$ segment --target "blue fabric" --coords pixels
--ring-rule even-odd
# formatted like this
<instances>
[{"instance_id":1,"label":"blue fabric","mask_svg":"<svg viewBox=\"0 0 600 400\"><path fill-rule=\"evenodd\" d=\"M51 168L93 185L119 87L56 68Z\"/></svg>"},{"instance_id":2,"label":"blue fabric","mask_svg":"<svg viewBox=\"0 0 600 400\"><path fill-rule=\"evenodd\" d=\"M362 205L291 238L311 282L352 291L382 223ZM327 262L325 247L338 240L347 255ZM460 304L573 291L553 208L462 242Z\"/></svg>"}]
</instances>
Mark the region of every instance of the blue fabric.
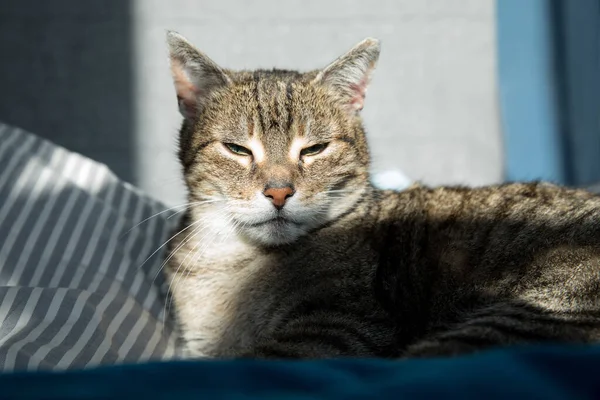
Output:
<instances>
[{"instance_id":1,"label":"blue fabric","mask_svg":"<svg viewBox=\"0 0 600 400\"><path fill-rule=\"evenodd\" d=\"M549 0L503 0L496 2L499 99L504 142L506 180L511 181L545 180L567 185L588 185L600 181L600 129L598 123L598 111L600 104L600 0L559 1Z\"/></svg>"},{"instance_id":2,"label":"blue fabric","mask_svg":"<svg viewBox=\"0 0 600 400\"><path fill-rule=\"evenodd\" d=\"M497 2L497 38L499 89L500 108L504 135L505 165L506 180L513 181L545 180L563 184L567 183L563 144L561 133L559 104L557 100L557 78L554 64L555 48L552 38L551 2L547 0L503 0Z\"/></svg>"},{"instance_id":3,"label":"blue fabric","mask_svg":"<svg viewBox=\"0 0 600 400\"><path fill-rule=\"evenodd\" d=\"M243 361L177 362L104 367L85 371L0 374L0 399L93 399L102 398L125 399L192 399L226 398L235 399L265 398L290 399L313 398L412 398L417 399L434 397L472 399L518 398L569 399L600 398L600 347L556 347L528 348L494 351L453 359L410 360L404 361L354 360L291 362Z\"/></svg>"}]
</instances>

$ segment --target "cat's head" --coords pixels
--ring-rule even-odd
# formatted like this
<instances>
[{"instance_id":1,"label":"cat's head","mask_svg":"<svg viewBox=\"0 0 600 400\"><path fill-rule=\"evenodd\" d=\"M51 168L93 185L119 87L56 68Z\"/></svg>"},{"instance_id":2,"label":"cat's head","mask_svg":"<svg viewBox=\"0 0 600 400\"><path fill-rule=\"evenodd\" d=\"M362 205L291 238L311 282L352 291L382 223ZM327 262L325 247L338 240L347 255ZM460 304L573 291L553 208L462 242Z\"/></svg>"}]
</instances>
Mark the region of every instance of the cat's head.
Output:
<instances>
[{"instance_id":1,"label":"cat's head","mask_svg":"<svg viewBox=\"0 0 600 400\"><path fill-rule=\"evenodd\" d=\"M180 110L184 117L180 140L180 156L189 193L193 219L210 218L245 238L263 245L286 244L351 210L370 187L368 182L369 154L360 116L369 79L380 52L379 41L368 38L323 69L306 73L279 70L235 71L223 69L178 34L170 31L168 37L172 72Z\"/></svg>"}]
</instances>

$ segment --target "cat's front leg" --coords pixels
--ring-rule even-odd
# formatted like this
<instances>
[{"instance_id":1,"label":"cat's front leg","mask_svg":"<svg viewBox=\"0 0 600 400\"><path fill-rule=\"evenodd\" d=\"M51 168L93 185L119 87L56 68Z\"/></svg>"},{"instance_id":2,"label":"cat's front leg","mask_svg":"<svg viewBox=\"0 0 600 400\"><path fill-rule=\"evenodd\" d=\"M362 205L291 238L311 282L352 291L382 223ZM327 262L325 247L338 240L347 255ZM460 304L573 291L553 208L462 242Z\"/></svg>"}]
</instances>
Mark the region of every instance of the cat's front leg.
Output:
<instances>
[{"instance_id":1,"label":"cat's front leg","mask_svg":"<svg viewBox=\"0 0 600 400\"><path fill-rule=\"evenodd\" d=\"M240 357L245 358L274 359L326 359L348 357L396 357L400 355L391 350L394 335L393 330L388 327L367 327L353 318L300 318L287 323L272 335L241 354Z\"/></svg>"}]
</instances>

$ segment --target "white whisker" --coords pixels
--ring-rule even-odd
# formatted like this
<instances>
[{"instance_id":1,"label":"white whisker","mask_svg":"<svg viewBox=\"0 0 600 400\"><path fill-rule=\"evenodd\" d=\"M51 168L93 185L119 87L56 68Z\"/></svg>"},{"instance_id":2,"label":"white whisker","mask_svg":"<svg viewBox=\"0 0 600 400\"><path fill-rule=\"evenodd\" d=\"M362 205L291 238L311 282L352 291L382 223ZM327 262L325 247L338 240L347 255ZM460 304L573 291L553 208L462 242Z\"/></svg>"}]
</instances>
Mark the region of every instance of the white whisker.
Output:
<instances>
[{"instance_id":1,"label":"white whisker","mask_svg":"<svg viewBox=\"0 0 600 400\"><path fill-rule=\"evenodd\" d=\"M172 293L171 289L174 281L176 278L180 268L182 264L180 264L176 271L172 276L168 286L165 300L165 304L163 310L163 333L165 328L166 318L167 314L168 316L169 310L167 309L167 305L169 301L169 298L172 298ZM159 270L160 271L173 256L186 244L194 237L203 230L203 226L198 226L192 231L176 249L172 251L170 255L165 261ZM199 245L197 244L193 249L188 251L188 255ZM202 220L199 220L198 223L202 222Z\"/></svg>"},{"instance_id":2,"label":"white whisker","mask_svg":"<svg viewBox=\"0 0 600 400\"><path fill-rule=\"evenodd\" d=\"M175 212L167 217L167 219L170 219L175 216L191 208L192 206L197 205L201 205L218 202L223 201L225 200L221 199L213 199L215 200L210 200L204 201L199 204L194 203L190 203L190 205L181 210Z\"/></svg>"},{"instance_id":3,"label":"white whisker","mask_svg":"<svg viewBox=\"0 0 600 400\"><path fill-rule=\"evenodd\" d=\"M195 222L190 224L176 233L167 240L160 246L151 254L146 258L138 268L138 270L144 266L148 260L149 260L159 251L176 237L196 224L198 222Z\"/></svg>"},{"instance_id":4,"label":"white whisker","mask_svg":"<svg viewBox=\"0 0 600 400\"><path fill-rule=\"evenodd\" d=\"M187 207L191 205L197 205L207 203L211 203L219 200L205 200L207 201L202 201L186 203L171 207L155 214L141 221L132 227L127 231L120 236L120 238L122 238L129 233L134 229L137 227L153 218L172 210L175 209L182 207Z\"/></svg>"},{"instance_id":5,"label":"white whisker","mask_svg":"<svg viewBox=\"0 0 600 400\"><path fill-rule=\"evenodd\" d=\"M330 190L322 192L323 193L327 194L330 193L344 193L355 192L358 190L354 189L344 189L340 190Z\"/></svg>"},{"instance_id":6,"label":"white whisker","mask_svg":"<svg viewBox=\"0 0 600 400\"><path fill-rule=\"evenodd\" d=\"M177 268L169 285L169 289L167 293L167 297L165 300L165 308L163 322L163 330L164 328L166 315L170 313L171 306L173 301L173 294L180 282L186 279L191 273L192 268L188 268L185 279L179 272L186 262L192 253L195 253L191 263L196 263L197 261L203 254L205 249L213 243L215 239L219 236L220 232L212 236L212 240L208 243L204 243L205 240L211 232L209 231L202 237L186 255ZM196 236L206 229L208 224L193 234ZM201 219L203 221L210 217L211 218L215 218L214 214ZM230 208L226 207L222 210L219 210L220 213L226 211ZM173 253L169 259L180 249L179 248L173 251ZM200 249L197 248L202 245Z\"/></svg>"}]
</instances>

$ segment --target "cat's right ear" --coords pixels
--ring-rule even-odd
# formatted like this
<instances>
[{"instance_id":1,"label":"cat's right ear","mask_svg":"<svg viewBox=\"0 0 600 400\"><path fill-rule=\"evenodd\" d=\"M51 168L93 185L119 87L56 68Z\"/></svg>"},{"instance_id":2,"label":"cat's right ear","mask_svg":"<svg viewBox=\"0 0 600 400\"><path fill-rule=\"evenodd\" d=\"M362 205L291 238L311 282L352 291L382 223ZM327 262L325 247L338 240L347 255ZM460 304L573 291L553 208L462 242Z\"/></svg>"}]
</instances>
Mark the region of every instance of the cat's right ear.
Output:
<instances>
[{"instance_id":1,"label":"cat's right ear","mask_svg":"<svg viewBox=\"0 0 600 400\"><path fill-rule=\"evenodd\" d=\"M350 113L355 114L362 110L367 89L370 82L370 78L378 60L380 52L380 44L377 39L367 38L352 48L352 49L319 72L315 80L318 83L326 86L336 93L343 103L345 107Z\"/></svg>"},{"instance_id":2,"label":"cat's right ear","mask_svg":"<svg viewBox=\"0 0 600 400\"><path fill-rule=\"evenodd\" d=\"M170 55L170 63L172 75L177 95L179 109L182 115L186 118L194 118L207 100L212 92L230 84L231 80L221 68L207 56L198 50L181 35L173 31L167 31L167 39Z\"/></svg>"}]
</instances>

